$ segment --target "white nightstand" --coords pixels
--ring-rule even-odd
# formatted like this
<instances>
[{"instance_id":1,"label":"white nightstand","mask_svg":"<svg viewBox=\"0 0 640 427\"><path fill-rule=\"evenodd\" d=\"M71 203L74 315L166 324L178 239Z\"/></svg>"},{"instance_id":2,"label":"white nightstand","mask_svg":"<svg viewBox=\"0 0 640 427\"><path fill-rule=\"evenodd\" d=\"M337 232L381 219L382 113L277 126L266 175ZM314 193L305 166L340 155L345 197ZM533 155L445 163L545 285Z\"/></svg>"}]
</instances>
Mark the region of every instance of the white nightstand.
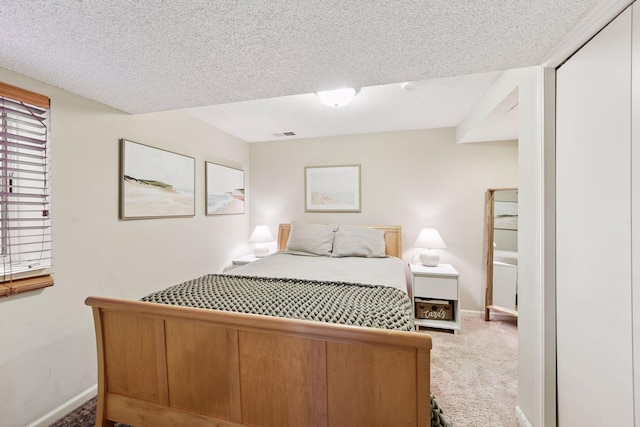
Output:
<instances>
[{"instance_id":1,"label":"white nightstand","mask_svg":"<svg viewBox=\"0 0 640 427\"><path fill-rule=\"evenodd\" d=\"M415 299L447 300L452 304L453 320L446 320L416 319L415 322L417 330L420 326L433 328L450 329L457 333L460 328L460 314L458 281L459 273L454 267L449 264L440 264L436 267L427 267L422 265L410 264L412 279L412 293L414 318L415 316Z\"/></svg>"},{"instance_id":2,"label":"white nightstand","mask_svg":"<svg viewBox=\"0 0 640 427\"><path fill-rule=\"evenodd\" d=\"M255 261L260 258L258 258L253 254L249 254L232 260L233 267L234 266L238 266L247 264Z\"/></svg>"}]
</instances>

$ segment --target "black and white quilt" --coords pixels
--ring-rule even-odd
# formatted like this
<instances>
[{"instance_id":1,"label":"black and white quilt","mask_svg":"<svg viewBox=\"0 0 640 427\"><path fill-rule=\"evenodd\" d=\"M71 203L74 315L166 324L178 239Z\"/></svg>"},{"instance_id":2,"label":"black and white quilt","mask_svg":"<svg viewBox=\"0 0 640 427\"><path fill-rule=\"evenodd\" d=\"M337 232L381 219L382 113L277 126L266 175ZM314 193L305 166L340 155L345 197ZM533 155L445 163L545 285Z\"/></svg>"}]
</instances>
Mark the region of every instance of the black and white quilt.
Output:
<instances>
[{"instance_id":1,"label":"black and white quilt","mask_svg":"<svg viewBox=\"0 0 640 427\"><path fill-rule=\"evenodd\" d=\"M377 328L409 331L414 330L411 304L407 294L395 288L376 285L294 279L212 274L194 279L145 296L141 301L246 313Z\"/></svg>"}]
</instances>

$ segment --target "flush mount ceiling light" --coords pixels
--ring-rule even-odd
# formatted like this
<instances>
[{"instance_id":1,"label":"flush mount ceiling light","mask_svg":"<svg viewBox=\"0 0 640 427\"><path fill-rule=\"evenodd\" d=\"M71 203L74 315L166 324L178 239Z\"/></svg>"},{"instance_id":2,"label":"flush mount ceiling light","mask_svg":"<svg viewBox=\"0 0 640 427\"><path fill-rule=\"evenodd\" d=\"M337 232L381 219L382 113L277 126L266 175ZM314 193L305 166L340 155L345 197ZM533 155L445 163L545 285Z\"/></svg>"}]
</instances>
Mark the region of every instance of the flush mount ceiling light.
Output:
<instances>
[{"instance_id":1,"label":"flush mount ceiling light","mask_svg":"<svg viewBox=\"0 0 640 427\"><path fill-rule=\"evenodd\" d=\"M321 102L328 106L337 107L343 106L351 102L354 97L356 93L356 90L352 88L342 88L340 89L325 91L317 92L317 95Z\"/></svg>"}]
</instances>

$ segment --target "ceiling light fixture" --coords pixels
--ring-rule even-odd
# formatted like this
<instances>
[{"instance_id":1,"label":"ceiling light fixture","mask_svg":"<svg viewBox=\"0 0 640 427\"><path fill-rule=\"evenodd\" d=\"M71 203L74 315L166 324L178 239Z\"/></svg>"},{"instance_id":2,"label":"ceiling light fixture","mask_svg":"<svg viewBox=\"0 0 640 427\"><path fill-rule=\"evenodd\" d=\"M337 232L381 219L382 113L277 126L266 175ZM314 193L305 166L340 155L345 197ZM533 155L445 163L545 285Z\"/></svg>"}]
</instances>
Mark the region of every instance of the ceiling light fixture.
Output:
<instances>
[{"instance_id":1,"label":"ceiling light fixture","mask_svg":"<svg viewBox=\"0 0 640 427\"><path fill-rule=\"evenodd\" d=\"M317 95L321 102L329 106L334 107L338 107L343 106L351 102L354 97L356 93L356 90L352 88L342 88L340 89L317 92Z\"/></svg>"}]
</instances>

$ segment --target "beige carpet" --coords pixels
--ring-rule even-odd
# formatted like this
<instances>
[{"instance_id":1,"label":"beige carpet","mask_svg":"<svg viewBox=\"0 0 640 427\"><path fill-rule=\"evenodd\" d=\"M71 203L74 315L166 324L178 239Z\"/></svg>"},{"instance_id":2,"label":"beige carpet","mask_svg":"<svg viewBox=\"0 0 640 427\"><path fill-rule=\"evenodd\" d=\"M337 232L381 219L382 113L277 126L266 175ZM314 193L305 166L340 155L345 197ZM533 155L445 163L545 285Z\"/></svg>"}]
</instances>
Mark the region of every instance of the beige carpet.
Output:
<instances>
[{"instance_id":1,"label":"beige carpet","mask_svg":"<svg viewBox=\"0 0 640 427\"><path fill-rule=\"evenodd\" d=\"M506 316L495 319L485 322L481 313L462 313L462 329L457 336L451 333L432 330L424 331L432 335L433 343L431 366L431 389L448 420L456 427L515 427L519 425L515 416L515 408L517 404L517 319Z\"/></svg>"}]
</instances>

